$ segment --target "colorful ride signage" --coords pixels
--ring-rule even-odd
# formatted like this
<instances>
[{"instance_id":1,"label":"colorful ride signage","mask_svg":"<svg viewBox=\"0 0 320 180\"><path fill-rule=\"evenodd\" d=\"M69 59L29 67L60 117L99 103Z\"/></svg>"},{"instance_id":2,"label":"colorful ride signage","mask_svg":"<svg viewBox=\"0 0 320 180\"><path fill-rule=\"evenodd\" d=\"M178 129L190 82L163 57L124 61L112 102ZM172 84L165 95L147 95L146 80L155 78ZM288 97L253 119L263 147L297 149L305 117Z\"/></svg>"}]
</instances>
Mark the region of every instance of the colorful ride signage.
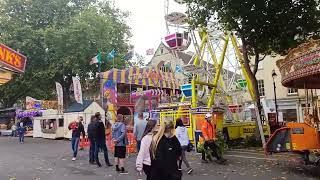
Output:
<instances>
[{"instance_id":1,"label":"colorful ride signage","mask_svg":"<svg viewBox=\"0 0 320 180\"><path fill-rule=\"evenodd\" d=\"M10 68L11 68L16 71L23 73L25 70L26 63L27 59L26 56L23 55L15 51L8 47L3 44L0 44L0 64L1 64Z\"/></svg>"}]
</instances>

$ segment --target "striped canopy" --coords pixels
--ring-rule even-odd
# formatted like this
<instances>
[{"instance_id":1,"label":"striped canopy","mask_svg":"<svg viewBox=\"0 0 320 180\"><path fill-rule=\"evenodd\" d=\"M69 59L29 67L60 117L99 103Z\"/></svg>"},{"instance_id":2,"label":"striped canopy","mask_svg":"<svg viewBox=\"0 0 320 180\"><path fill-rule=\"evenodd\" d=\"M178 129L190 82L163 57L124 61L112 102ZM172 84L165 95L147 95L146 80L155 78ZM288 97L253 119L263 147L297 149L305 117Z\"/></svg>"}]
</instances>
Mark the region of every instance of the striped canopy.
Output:
<instances>
[{"instance_id":1,"label":"striped canopy","mask_svg":"<svg viewBox=\"0 0 320 180\"><path fill-rule=\"evenodd\" d=\"M116 69L115 68L109 71L103 73L103 79L106 80L112 80L118 83L130 84L146 86L160 88L180 89L180 84L181 82L179 80L175 79L174 74L170 72L162 72L162 71L158 69L153 67L149 67L143 68L134 67L132 68L122 70Z\"/></svg>"}]
</instances>

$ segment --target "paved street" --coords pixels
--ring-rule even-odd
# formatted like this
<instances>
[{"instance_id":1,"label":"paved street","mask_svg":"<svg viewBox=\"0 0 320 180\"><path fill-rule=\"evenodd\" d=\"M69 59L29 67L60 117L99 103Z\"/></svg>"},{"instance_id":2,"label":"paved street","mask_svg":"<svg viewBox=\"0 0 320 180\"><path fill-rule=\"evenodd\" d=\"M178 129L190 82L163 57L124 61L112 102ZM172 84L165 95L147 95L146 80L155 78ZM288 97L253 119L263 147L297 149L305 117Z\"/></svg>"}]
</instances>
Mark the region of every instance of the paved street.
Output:
<instances>
[{"instance_id":1,"label":"paved street","mask_svg":"<svg viewBox=\"0 0 320 180\"><path fill-rule=\"evenodd\" d=\"M25 144L19 144L17 138L5 137L0 137L0 180L58 180L87 180L91 179L98 180L103 180L107 179L114 180L134 180L145 179L145 176L138 176L134 170L135 156L131 155L128 164L129 175L120 175L115 172L113 168L108 168L104 167L98 168L93 165L89 165L87 156L88 150L80 151L77 161L71 162L71 149L68 141L62 140L50 140L27 138L25 140ZM218 165L214 163L206 164L199 163L200 155L190 154L188 157L194 170L193 175L184 175L182 179L187 180L195 179L200 180L224 179L231 180L246 180L250 179L269 180L283 180L320 179L320 170L310 166L305 166L301 165L295 156L289 155L276 155L266 158L261 151L253 150L243 150L238 149L228 151L225 156L228 161L227 165Z\"/></svg>"}]
</instances>

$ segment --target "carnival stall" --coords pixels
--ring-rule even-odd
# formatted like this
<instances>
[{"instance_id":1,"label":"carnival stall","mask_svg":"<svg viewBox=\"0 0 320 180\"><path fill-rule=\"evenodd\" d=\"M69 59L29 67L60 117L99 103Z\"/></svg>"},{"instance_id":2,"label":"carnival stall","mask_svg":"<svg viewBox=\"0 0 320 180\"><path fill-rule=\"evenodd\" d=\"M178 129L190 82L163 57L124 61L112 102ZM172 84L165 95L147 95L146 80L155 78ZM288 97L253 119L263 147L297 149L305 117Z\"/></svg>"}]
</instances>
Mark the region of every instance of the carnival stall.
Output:
<instances>
[{"instance_id":1,"label":"carnival stall","mask_svg":"<svg viewBox=\"0 0 320 180\"><path fill-rule=\"evenodd\" d=\"M309 108L305 108L304 115L304 123L289 122L287 126L276 130L267 143L265 150L269 153L290 152L295 152L303 155L307 163L310 163L309 155L312 154L318 155L318 159L315 159L316 164L320 166L320 130L319 117L320 103L319 96L315 95L315 89L320 89L320 40L312 40L312 41L305 43L294 49L291 49L286 57L277 61L277 65L281 73L282 81L283 86L292 88L305 89L305 101Z\"/></svg>"},{"instance_id":2,"label":"carnival stall","mask_svg":"<svg viewBox=\"0 0 320 180\"><path fill-rule=\"evenodd\" d=\"M38 137L42 138L51 139L64 138L64 118L63 113L56 110L49 109L47 110L42 111L42 115L38 117L34 117L33 124L33 137Z\"/></svg>"},{"instance_id":3,"label":"carnival stall","mask_svg":"<svg viewBox=\"0 0 320 180\"><path fill-rule=\"evenodd\" d=\"M114 120L116 116L117 112L121 107L125 107L129 109L130 115L132 115L136 112L135 108L137 103L142 104L145 109L138 111L143 112L149 112L157 106L157 104L165 94L170 95L176 94L180 93L179 86L181 84L180 80L176 79L175 78L172 72L165 72L155 67L148 67L142 68L134 67L130 68L121 70L117 69L113 69L102 74L103 79L102 83L102 92L104 99L103 105L104 109L108 109L112 114Z\"/></svg>"},{"instance_id":4,"label":"carnival stall","mask_svg":"<svg viewBox=\"0 0 320 180\"><path fill-rule=\"evenodd\" d=\"M0 109L0 135L5 136L13 135L12 134L11 126L15 124L15 119L18 109L14 108L8 108L4 109Z\"/></svg>"},{"instance_id":5,"label":"carnival stall","mask_svg":"<svg viewBox=\"0 0 320 180\"><path fill-rule=\"evenodd\" d=\"M43 100L38 100L31 97L26 97L26 110L22 111L17 114L17 118L19 122L23 122L23 123L27 130L26 132L26 136L28 136L33 137L34 119L36 117L42 116L42 114L45 110L50 109L57 109L58 107L58 103L57 101Z\"/></svg>"},{"instance_id":6,"label":"carnival stall","mask_svg":"<svg viewBox=\"0 0 320 180\"><path fill-rule=\"evenodd\" d=\"M42 110L27 110L18 113L17 116L18 121L23 123L24 127L26 127L26 132L25 136L28 137L33 137L33 121L34 117L37 117L42 115Z\"/></svg>"}]
</instances>

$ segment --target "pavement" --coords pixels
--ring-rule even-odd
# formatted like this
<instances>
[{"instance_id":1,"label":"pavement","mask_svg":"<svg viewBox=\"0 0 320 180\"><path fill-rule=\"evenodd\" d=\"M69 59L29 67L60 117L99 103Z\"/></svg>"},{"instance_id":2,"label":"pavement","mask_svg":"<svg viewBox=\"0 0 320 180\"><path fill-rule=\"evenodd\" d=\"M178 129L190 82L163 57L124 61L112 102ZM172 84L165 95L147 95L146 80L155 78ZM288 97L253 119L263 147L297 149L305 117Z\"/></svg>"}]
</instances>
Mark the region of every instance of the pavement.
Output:
<instances>
[{"instance_id":1,"label":"pavement","mask_svg":"<svg viewBox=\"0 0 320 180\"><path fill-rule=\"evenodd\" d=\"M104 163L101 169L94 165L89 165L88 160L88 149L79 152L77 161L71 161L72 155L70 142L66 140L51 140L30 138L26 138L24 144L19 144L17 138L13 137L0 137L0 180L89 180L93 179L98 180L140 180L145 179L145 176L138 175L135 169L135 154L130 154L127 163L128 175L121 175L115 172L114 167L107 168ZM210 163L206 164L200 163L200 155L195 153L189 153L187 157L194 170L191 176L184 173L183 180L213 180L252 180L256 179L263 180L299 180L303 179L312 180L320 180L320 168L303 165L297 156L290 154L278 154L266 157L261 150L253 149L231 149L226 152L225 157L227 161L226 165L219 165L215 163ZM109 157L113 161L113 154L109 153ZM100 161L102 162L102 153L100 153Z\"/></svg>"}]
</instances>

